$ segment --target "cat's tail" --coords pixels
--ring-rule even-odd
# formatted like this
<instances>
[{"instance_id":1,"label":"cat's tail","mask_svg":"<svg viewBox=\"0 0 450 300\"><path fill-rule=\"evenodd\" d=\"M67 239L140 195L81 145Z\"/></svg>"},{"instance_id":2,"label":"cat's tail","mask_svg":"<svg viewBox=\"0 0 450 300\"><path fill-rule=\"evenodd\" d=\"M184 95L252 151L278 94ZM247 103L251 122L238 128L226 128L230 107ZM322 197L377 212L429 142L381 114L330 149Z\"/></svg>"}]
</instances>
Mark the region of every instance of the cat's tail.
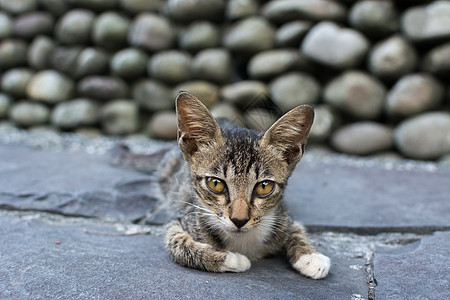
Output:
<instances>
[{"instance_id":1,"label":"cat's tail","mask_svg":"<svg viewBox=\"0 0 450 300\"><path fill-rule=\"evenodd\" d=\"M122 143L118 143L110 150L111 164L115 166L127 168L136 170L143 173L152 174L157 171L159 166L161 162L168 152L170 152L173 146L165 147L167 148L160 149L153 153L147 154L133 153L128 146Z\"/></svg>"}]
</instances>

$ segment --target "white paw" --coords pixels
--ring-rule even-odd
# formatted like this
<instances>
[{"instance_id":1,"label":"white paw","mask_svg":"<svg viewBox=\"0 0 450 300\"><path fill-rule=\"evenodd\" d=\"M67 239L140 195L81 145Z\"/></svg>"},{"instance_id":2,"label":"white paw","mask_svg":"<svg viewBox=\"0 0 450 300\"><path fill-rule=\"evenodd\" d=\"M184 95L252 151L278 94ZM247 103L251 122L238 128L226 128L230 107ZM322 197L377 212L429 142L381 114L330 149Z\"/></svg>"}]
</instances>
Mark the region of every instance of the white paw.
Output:
<instances>
[{"instance_id":1,"label":"white paw","mask_svg":"<svg viewBox=\"0 0 450 300\"><path fill-rule=\"evenodd\" d=\"M300 258L293 265L294 268L302 274L308 277L315 279L319 279L324 277L328 274L330 267L330 259L326 256L319 253L311 253L313 254L308 254L300 256Z\"/></svg>"},{"instance_id":2,"label":"white paw","mask_svg":"<svg viewBox=\"0 0 450 300\"><path fill-rule=\"evenodd\" d=\"M221 269L222 272L243 272L249 269L251 265L251 263L249 259L245 256L241 254L232 252L228 252L228 253Z\"/></svg>"}]
</instances>

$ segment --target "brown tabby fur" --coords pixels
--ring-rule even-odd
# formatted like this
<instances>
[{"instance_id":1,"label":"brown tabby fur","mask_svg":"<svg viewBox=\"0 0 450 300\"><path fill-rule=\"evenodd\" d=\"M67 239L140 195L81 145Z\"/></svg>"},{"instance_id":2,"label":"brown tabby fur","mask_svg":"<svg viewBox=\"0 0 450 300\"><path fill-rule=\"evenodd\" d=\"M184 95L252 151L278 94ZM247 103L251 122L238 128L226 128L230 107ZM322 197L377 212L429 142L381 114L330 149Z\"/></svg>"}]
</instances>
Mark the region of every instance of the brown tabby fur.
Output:
<instances>
[{"instance_id":1,"label":"brown tabby fur","mask_svg":"<svg viewBox=\"0 0 450 300\"><path fill-rule=\"evenodd\" d=\"M181 152L173 150L163 159L159 173L159 179L161 190L168 202L177 204L178 218L169 224L166 236L166 246L173 260L181 265L213 272L241 272L250 268L250 262L272 254L281 254L286 256L296 270L307 276L317 279L327 275L329 267L329 259L316 251L309 242L302 226L292 221L287 213L282 200L288 179L303 154L314 116L313 109L307 105L298 106L287 113L264 133L240 128L225 122L221 128L204 105L192 95L186 92L178 94L176 105L178 120L178 144ZM274 181L274 191L266 197L260 197L254 192L255 186L263 181ZM227 186L222 194L213 193L207 186L207 178L220 178Z\"/></svg>"}]
</instances>

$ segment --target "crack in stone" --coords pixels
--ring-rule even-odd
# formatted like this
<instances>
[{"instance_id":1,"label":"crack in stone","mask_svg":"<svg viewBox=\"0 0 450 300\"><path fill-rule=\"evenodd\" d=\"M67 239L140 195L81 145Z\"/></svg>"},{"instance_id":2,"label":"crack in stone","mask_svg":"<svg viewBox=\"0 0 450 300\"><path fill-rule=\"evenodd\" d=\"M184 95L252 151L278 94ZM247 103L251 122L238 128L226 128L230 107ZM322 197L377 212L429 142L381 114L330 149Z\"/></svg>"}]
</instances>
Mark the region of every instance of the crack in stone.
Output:
<instances>
[{"instance_id":1,"label":"crack in stone","mask_svg":"<svg viewBox=\"0 0 450 300\"><path fill-rule=\"evenodd\" d=\"M385 232L374 235L360 235L349 232L314 232L309 235L313 244L338 257L347 258L358 258L362 259L362 265L348 266L356 270L364 270L364 279L367 286L367 300L375 300L378 283L375 277L374 264L375 250L380 247L389 249L393 249L419 241L424 235L413 233ZM142 224L142 220L136 220L133 222L128 222L112 219L105 219L81 215L67 214L51 211L28 209L18 209L10 207L5 207L5 205L0 205L0 209L6 209L14 214L19 214L23 213L28 214L28 218L33 218L47 220L57 219L57 222L63 223L70 222L77 218L83 219L87 222L103 223L106 222L114 226L117 232L110 235L128 235L139 234L143 232L158 236L163 236L164 226L150 226L147 224ZM353 294L351 299L364 299L364 296L359 294ZM0 216L2 211L0 210Z\"/></svg>"},{"instance_id":2,"label":"crack in stone","mask_svg":"<svg viewBox=\"0 0 450 300\"><path fill-rule=\"evenodd\" d=\"M428 235L432 234L437 231L450 231L450 226L405 226L391 227L393 226L385 227L363 227L365 226L357 227L335 226L329 225L304 225L310 233L330 232L343 233L348 233L360 235L368 235L372 236L385 233L397 233L406 234L411 233L421 235ZM407 245L411 242L406 242Z\"/></svg>"},{"instance_id":3,"label":"crack in stone","mask_svg":"<svg viewBox=\"0 0 450 300\"><path fill-rule=\"evenodd\" d=\"M375 291L377 284L376 277L375 279L374 272L374 264L373 260L374 256L374 252L370 252L365 255L364 259L365 259L365 266L366 278L366 282L368 286L368 300L375 300Z\"/></svg>"},{"instance_id":4,"label":"crack in stone","mask_svg":"<svg viewBox=\"0 0 450 300\"><path fill-rule=\"evenodd\" d=\"M374 274L374 257L376 249L382 248L387 250L392 249L392 250L421 240L425 235L410 233L382 233L375 235L359 235L354 233L330 232L310 233L310 237L313 244L323 249L325 252L332 253L336 256L349 259L359 258L363 260L363 266L356 265L348 266L352 269L359 270L364 269L364 279L368 289L367 296L358 294L353 294L351 298L357 300L366 299L371 300L375 300L375 291L378 284Z\"/></svg>"},{"instance_id":5,"label":"crack in stone","mask_svg":"<svg viewBox=\"0 0 450 300\"><path fill-rule=\"evenodd\" d=\"M4 210L12 212L21 212L42 213L46 213L60 216L65 217L73 217L77 218L94 219L100 219L100 218L92 216L87 215L64 213L60 211L48 209L23 208L20 208L6 204L0 204L0 210Z\"/></svg>"}]
</instances>

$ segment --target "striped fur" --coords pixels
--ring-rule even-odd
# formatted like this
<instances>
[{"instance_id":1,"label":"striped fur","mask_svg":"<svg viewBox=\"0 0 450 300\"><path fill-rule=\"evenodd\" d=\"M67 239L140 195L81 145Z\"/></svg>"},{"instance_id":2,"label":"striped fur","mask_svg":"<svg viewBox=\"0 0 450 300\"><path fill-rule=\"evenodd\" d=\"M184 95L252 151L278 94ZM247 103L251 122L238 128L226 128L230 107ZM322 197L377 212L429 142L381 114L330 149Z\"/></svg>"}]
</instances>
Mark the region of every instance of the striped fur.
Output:
<instances>
[{"instance_id":1,"label":"striped fur","mask_svg":"<svg viewBox=\"0 0 450 300\"><path fill-rule=\"evenodd\" d=\"M251 262L273 254L286 255L294 268L304 275L317 279L327 275L330 265L329 259L316 251L309 242L303 227L293 222L287 213L282 200L288 179L295 166L302 156L313 118L313 109L308 106L300 106L292 110L282 117L265 133L258 132L233 126L228 123L220 126L201 102L189 93L183 92L177 97L178 131L178 144L181 152L171 151L163 161L158 174L161 190L170 203L176 207L177 219L169 224L166 236L166 246L174 261L185 266L212 272L242 272L250 268ZM259 183L267 181L274 182L274 190L267 197L260 197L255 192L255 188ZM215 193L207 186L208 178L220 179L226 186L225 191L221 193Z\"/></svg>"}]
</instances>

